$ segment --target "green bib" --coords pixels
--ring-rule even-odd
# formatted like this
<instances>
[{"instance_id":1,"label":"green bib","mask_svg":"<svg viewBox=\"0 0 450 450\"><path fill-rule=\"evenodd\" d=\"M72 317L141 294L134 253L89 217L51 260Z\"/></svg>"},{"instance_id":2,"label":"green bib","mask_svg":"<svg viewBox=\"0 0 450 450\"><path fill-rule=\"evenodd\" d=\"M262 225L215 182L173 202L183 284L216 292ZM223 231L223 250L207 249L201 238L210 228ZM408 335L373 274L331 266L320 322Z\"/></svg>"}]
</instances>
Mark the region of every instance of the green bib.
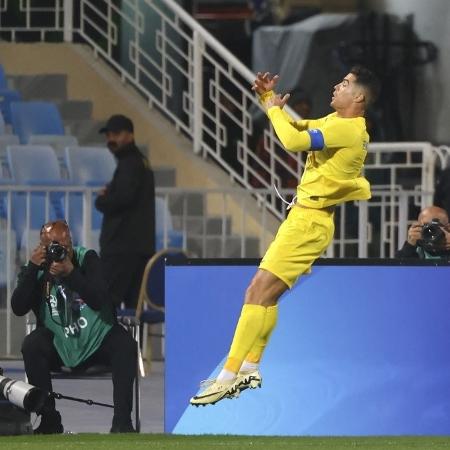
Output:
<instances>
[{"instance_id":1,"label":"green bib","mask_svg":"<svg viewBox=\"0 0 450 450\"><path fill-rule=\"evenodd\" d=\"M74 367L80 364L98 350L104 338L114 323L113 313L109 305L104 305L100 311L95 311L80 299L78 294L60 285L51 285L50 299L41 303L39 314L42 321L46 327L54 333L53 342L58 353L66 367ZM74 247L74 256L80 267L88 250L83 247ZM43 276L43 270L38 273L39 278Z\"/></svg>"}]
</instances>

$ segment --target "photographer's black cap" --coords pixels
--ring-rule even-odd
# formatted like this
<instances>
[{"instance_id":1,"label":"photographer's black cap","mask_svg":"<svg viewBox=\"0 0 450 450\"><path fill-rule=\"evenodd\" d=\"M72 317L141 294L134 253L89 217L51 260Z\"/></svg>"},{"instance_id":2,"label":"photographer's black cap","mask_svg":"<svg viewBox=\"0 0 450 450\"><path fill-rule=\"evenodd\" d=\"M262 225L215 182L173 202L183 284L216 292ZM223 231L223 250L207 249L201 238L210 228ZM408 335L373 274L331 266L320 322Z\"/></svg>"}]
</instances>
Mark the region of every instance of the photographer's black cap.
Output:
<instances>
[{"instance_id":1,"label":"photographer's black cap","mask_svg":"<svg viewBox=\"0 0 450 450\"><path fill-rule=\"evenodd\" d=\"M123 115L117 114L119 115L113 115L109 118L104 127L99 130L99 133L104 133L111 132L116 133L122 131L127 131L133 133L134 129L133 122L127 117Z\"/></svg>"}]
</instances>

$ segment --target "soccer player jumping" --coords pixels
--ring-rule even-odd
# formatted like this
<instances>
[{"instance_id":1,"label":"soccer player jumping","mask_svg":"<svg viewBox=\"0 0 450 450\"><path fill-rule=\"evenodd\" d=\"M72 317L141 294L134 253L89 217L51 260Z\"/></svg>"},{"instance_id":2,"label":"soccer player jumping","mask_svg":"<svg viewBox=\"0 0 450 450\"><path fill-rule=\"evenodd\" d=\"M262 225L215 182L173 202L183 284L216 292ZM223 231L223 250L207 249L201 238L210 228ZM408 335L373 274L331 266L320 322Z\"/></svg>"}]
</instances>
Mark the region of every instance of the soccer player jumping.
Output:
<instances>
[{"instance_id":1,"label":"soccer player jumping","mask_svg":"<svg viewBox=\"0 0 450 450\"><path fill-rule=\"evenodd\" d=\"M245 389L261 386L262 378L259 371L259 364L264 350L277 321L277 304L281 295L295 284L300 275L310 272L311 265L326 249L332 240L334 231L334 206L345 201L370 199L370 184L361 174L369 140L364 117L367 107L378 97L379 83L374 74L365 68L356 65L334 88L330 105L336 112L319 119L294 121L283 109L290 95L282 96L273 92L279 77L258 73L252 89L257 93L278 137L287 151L309 151L304 173L297 188L297 199L264 256L255 275L246 291L245 300L226 362L217 378L202 383L202 390L189 401L193 406L213 404L223 399L236 396Z\"/></svg>"}]
</instances>

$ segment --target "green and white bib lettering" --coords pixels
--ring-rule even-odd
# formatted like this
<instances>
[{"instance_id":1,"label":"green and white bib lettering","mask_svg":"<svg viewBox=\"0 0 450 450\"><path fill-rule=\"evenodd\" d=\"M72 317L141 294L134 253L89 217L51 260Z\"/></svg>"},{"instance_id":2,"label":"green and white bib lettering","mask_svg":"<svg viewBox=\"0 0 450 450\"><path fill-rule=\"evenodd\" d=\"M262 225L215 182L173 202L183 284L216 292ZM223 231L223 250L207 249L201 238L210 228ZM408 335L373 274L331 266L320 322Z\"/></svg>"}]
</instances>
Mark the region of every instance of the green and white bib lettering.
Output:
<instances>
[{"instance_id":1,"label":"green and white bib lettering","mask_svg":"<svg viewBox=\"0 0 450 450\"><path fill-rule=\"evenodd\" d=\"M39 314L41 320L47 328L54 333L53 343L65 366L74 367L80 364L98 350L104 338L115 322L111 306L104 305L100 311L93 310L80 298L78 294L61 285L56 284L51 286L49 299L41 303ZM88 250L83 247L74 247L74 255L80 267ZM43 277L43 271L39 271L38 277Z\"/></svg>"}]
</instances>

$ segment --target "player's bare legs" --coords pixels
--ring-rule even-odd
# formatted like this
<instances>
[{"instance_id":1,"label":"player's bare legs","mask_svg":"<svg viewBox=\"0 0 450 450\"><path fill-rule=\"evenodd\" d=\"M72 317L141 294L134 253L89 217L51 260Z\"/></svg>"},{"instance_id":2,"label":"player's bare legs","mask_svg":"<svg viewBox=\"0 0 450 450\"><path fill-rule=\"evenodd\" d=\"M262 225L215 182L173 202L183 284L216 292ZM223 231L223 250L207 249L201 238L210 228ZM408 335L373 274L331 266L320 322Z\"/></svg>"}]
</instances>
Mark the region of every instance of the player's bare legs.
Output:
<instances>
[{"instance_id":1,"label":"player's bare legs","mask_svg":"<svg viewBox=\"0 0 450 450\"><path fill-rule=\"evenodd\" d=\"M258 269L258 270L247 288L244 303L249 304L260 305L266 307L275 306L281 296L289 287L279 278L270 272L263 269Z\"/></svg>"},{"instance_id":2,"label":"player's bare legs","mask_svg":"<svg viewBox=\"0 0 450 450\"><path fill-rule=\"evenodd\" d=\"M224 398L231 398L238 395L240 391L261 386L261 376L258 369L260 360L271 333L276 324L278 298L289 288L284 282L270 272L259 268L246 291L244 305L235 332L233 340L227 360L217 379L208 382L204 390L199 394L191 399L191 404L196 405L213 404Z\"/></svg>"}]
</instances>

